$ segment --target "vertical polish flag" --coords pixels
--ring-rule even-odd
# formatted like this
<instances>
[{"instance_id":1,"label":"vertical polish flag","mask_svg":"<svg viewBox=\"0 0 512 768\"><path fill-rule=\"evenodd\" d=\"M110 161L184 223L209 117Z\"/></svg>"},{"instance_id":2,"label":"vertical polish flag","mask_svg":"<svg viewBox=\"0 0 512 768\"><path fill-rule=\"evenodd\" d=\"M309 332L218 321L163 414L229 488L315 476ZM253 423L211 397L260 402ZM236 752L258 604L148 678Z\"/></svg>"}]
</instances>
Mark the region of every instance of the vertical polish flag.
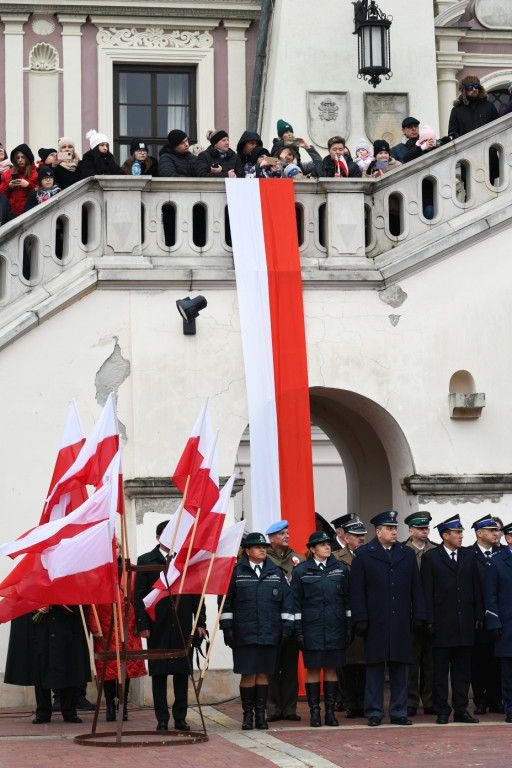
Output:
<instances>
[{"instance_id":1,"label":"vertical polish flag","mask_svg":"<svg viewBox=\"0 0 512 768\"><path fill-rule=\"evenodd\" d=\"M196 515L198 509L201 509L201 513L210 511L219 499L219 482L218 461L217 444L219 431L217 431L213 439L199 468L191 478L185 500L185 507L189 513Z\"/></svg>"},{"instance_id":2,"label":"vertical polish flag","mask_svg":"<svg viewBox=\"0 0 512 768\"><path fill-rule=\"evenodd\" d=\"M289 521L292 540L303 543L315 526L309 394L302 287L293 182L285 179L237 180L225 179L235 266L249 409L253 529L262 531L281 518Z\"/></svg>"},{"instance_id":3,"label":"vertical polish flag","mask_svg":"<svg viewBox=\"0 0 512 768\"><path fill-rule=\"evenodd\" d=\"M199 469L213 440L214 436L211 424L208 399L207 398L195 423L182 455L179 460L172 478L174 483L179 490L184 494L187 478L188 476L192 477Z\"/></svg>"}]
</instances>

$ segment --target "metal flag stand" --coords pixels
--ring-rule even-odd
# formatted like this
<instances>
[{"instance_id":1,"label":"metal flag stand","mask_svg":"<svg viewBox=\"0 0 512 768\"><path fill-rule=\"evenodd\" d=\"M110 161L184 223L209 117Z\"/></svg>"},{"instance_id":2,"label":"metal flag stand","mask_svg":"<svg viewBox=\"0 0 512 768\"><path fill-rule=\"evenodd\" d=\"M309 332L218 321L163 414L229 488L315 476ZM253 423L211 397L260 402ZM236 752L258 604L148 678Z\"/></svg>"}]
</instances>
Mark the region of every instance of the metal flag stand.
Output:
<instances>
[{"instance_id":1,"label":"metal flag stand","mask_svg":"<svg viewBox=\"0 0 512 768\"><path fill-rule=\"evenodd\" d=\"M104 662L116 660L118 668L118 692L119 706L116 730L97 732L97 725L107 664L103 662L101 675L98 684L98 694L93 721L90 733L76 736L74 742L81 745L100 747L115 747L170 746L201 743L209 740L199 699L199 695L204 672L198 683L194 679L190 653L192 636L186 642L175 609L175 603L173 595L169 593L182 642L182 649L146 649L128 650L128 628L131 593L132 573L139 571L154 571L163 570L165 566L148 565L144 566L132 565L128 557L123 563L123 572L126 572L126 588L124 596L124 611L120 610L120 601L112 606L112 614L107 641L103 641L103 651L94 653L95 658ZM180 731L172 730L155 732L154 730L123 730L124 694L126 679L126 665L129 660L149 660L183 658L186 659L203 730ZM114 631L116 651L107 651ZM123 622L117 620L118 609L120 619L122 614ZM121 630L121 639L117 630L118 624Z\"/></svg>"}]
</instances>

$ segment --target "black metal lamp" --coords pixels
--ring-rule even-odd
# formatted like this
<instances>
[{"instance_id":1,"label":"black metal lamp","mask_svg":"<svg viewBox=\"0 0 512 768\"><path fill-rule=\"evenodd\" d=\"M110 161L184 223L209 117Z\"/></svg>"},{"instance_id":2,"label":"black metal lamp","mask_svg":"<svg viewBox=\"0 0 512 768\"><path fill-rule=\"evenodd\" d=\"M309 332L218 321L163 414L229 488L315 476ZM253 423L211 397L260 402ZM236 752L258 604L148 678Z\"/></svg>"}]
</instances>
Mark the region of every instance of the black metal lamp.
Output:
<instances>
[{"instance_id":1,"label":"black metal lamp","mask_svg":"<svg viewBox=\"0 0 512 768\"><path fill-rule=\"evenodd\" d=\"M358 78L367 79L374 89L381 81L381 76L389 80L392 75L390 64L390 29L392 18L381 11L374 0L360 0L354 3L354 19L355 27L354 34L358 34Z\"/></svg>"},{"instance_id":2,"label":"black metal lamp","mask_svg":"<svg viewBox=\"0 0 512 768\"><path fill-rule=\"evenodd\" d=\"M177 308L183 319L183 331L184 335L196 335L196 329L195 318L198 317L200 311L207 306L207 301L204 296L199 295L193 299L187 297L184 299L176 301Z\"/></svg>"}]
</instances>

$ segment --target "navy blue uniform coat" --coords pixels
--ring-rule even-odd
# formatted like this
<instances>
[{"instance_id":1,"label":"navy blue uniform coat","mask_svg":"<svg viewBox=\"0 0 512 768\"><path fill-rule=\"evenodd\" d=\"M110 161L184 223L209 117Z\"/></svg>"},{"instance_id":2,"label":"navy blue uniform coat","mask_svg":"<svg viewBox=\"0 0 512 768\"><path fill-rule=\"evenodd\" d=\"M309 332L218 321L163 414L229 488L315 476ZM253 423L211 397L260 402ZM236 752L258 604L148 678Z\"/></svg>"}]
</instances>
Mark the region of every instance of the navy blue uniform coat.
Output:
<instances>
[{"instance_id":1,"label":"navy blue uniform coat","mask_svg":"<svg viewBox=\"0 0 512 768\"><path fill-rule=\"evenodd\" d=\"M354 624L361 621L368 621L368 632L365 645L365 660L367 664L376 664L388 661L409 664L413 664L413 654L411 636L411 620L425 620L426 616L424 601L416 558L412 550L403 543L397 543L393 546L391 559L377 538L357 549L354 553L350 574L352 617Z\"/></svg>"},{"instance_id":2,"label":"navy blue uniform coat","mask_svg":"<svg viewBox=\"0 0 512 768\"><path fill-rule=\"evenodd\" d=\"M293 572L291 584L294 601L294 609L295 625L298 630L302 630L304 638L304 647L306 651L344 649L347 623L351 623L349 587L349 570L346 564L339 561L331 554L324 563L325 567L322 571L313 559L308 559L296 566Z\"/></svg>"},{"instance_id":3,"label":"navy blue uniform coat","mask_svg":"<svg viewBox=\"0 0 512 768\"><path fill-rule=\"evenodd\" d=\"M503 634L500 640L495 643L495 657L512 657L512 553L508 547L502 547L498 553L492 557L490 567L485 570L485 593L486 625L489 630L499 628L503 628Z\"/></svg>"}]
</instances>

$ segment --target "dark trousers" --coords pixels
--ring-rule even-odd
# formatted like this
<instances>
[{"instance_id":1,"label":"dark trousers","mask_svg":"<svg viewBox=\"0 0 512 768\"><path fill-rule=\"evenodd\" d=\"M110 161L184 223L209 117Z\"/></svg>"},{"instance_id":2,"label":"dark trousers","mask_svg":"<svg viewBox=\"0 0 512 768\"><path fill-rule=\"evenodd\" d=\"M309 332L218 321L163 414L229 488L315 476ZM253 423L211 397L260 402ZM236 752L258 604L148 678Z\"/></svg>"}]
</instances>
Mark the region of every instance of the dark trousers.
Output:
<instances>
[{"instance_id":1,"label":"dark trousers","mask_svg":"<svg viewBox=\"0 0 512 768\"><path fill-rule=\"evenodd\" d=\"M366 668L364 664L348 664L344 667L340 668L337 672L343 700L346 710L364 710L364 697L366 677Z\"/></svg>"},{"instance_id":2,"label":"dark trousers","mask_svg":"<svg viewBox=\"0 0 512 768\"><path fill-rule=\"evenodd\" d=\"M158 722L169 722L169 711L167 699L167 680L168 674L152 675L152 689L155 715ZM174 720L184 720L187 714L188 700L188 675L184 674L173 674L174 701L172 707L172 712Z\"/></svg>"},{"instance_id":3,"label":"dark trousers","mask_svg":"<svg viewBox=\"0 0 512 768\"><path fill-rule=\"evenodd\" d=\"M384 682L386 662L375 664L366 664L366 681L364 703L364 713L367 718L376 717L383 720L384 714ZM407 683L408 665L403 663L389 661L387 665L389 670L390 690L389 713L391 718L405 717L407 713Z\"/></svg>"},{"instance_id":4,"label":"dark trousers","mask_svg":"<svg viewBox=\"0 0 512 768\"><path fill-rule=\"evenodd\" d=\"M421 698L424 708L432 708L433 666L431 640L424 632L418 631L413 631L412 636L413 653L414 661L409 670L408 681L408 706L417 709Z\"/></svg>"},{"instance_id":5,"label":"dark trousers","mask_svg":"<svg viewBox=\"0 0 512 768\"><path fill-rule=\"evenodd\" d=\"M468 695L471 678L471 646L456 646L452 647L433 647L433 706L437 715L449 716L451 711L448 701L448 681L450 677L452 692L452 708L456 714L462 714L467 710L468 702Z\"/></svg>"},{"instance_id":6,"label":"dark trousers","mask_svg":"<svg viewBox=\"0 0 512 768\"><path fill-rule=\"evenodd\" d=\"M508 657L500 659L501 665L501 682L502 688L501 688L505 712L507 714L512 714L512 658Z\"/></svg>"},{"instance_id":7,"label":"dark trousers","mask_svg":"<svg viewBox=\"0 0 512 768\"><path fill-rule=\"evenodd\" d=\"M36 710L36 716L46 720L51 719L52 713L52 690L35 686ZM61 705L60 710L64 719L70 718L76 716L76 701L75 686L60 689L60 699Z\"/></svg>"},{"instance_id":8,"label":"dark trousers","mask_svg":"<svg viewBox=\"0 0 512 768\"><path fill-rule=\"evenodd\" d=\"M267 715L281 715L286 717L291 714L296 714L298 694L298 681L297 672L299 651L295 635L293 635L279 647L276 662L275 673L269 676L269 682L266 707Z\"/></svg>"},{"instance_id":9,"label":"dark trousers","mask_svg":"<svg viewBox=\"0 0 512 768\"><path fill-rule=\"evenodd\" d=\"M494 656L494 643L492 642L478 643L472 649L472 661L471 684L473 692L473 699L475 706L490 707L501 703L501 677L500 660Z\"/></svg>"}]
</instances>

